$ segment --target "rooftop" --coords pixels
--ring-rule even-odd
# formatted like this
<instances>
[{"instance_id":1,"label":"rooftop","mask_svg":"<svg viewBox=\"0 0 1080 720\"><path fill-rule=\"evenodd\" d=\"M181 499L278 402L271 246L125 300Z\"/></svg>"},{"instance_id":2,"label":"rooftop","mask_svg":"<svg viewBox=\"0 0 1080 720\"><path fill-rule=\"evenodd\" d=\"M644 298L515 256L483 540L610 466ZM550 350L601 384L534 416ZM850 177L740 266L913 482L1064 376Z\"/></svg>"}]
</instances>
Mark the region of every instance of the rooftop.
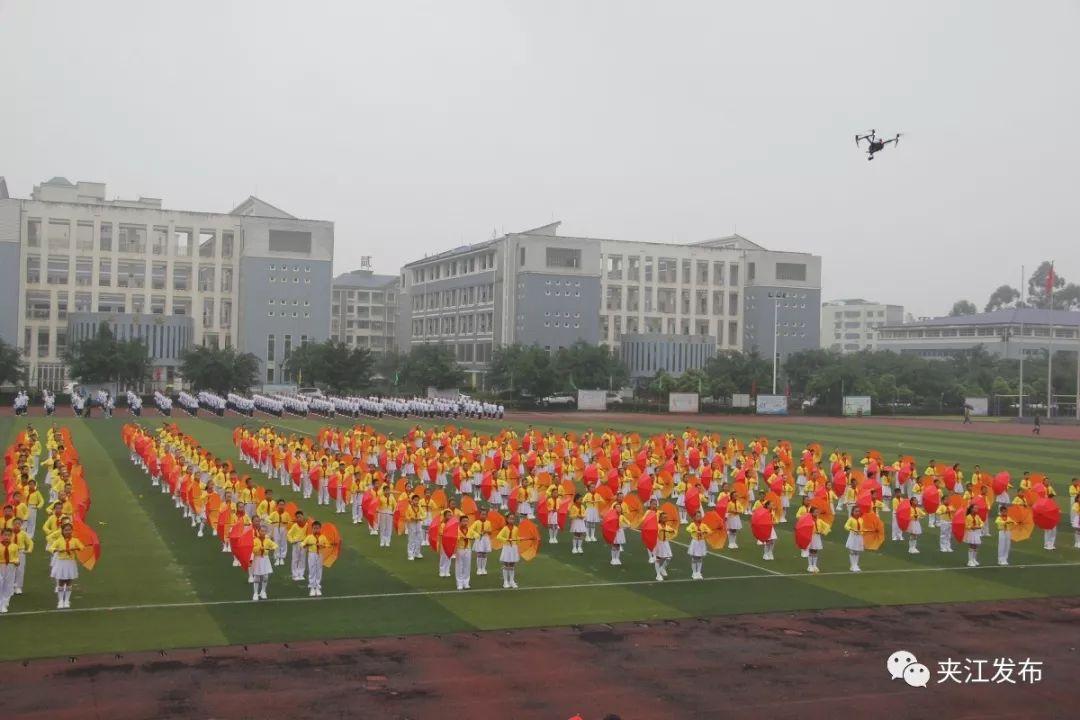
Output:
<instances>
[{"instance_id":1,"label":"rooftop","mask_svg":"<svg viewBox=\"0 0 1080 720\"><path fill-rule=\"evenodd\" d=\"M980 313L969 315L930 318L900 325L884 325L881 329L906 327L904 328L921 327L1012 325L1016 324L1070 326L1080 326L1080 312L1074 311L1053 310L1030 308L1010 308L986 313Z\"/></svg>"},{"instance_id":2,"label":"rooftop","mask_svg":"<svg viewBox=\"0 0 1080 720\"><path fill-rule=\"evenodd\" d=\"M334 287L341 287L365 289L382 289L398 280L398 275L386 275L376 274L372 271L367 269L359 269L336 276L332 283Z\"/></svg>"}]
</instances>

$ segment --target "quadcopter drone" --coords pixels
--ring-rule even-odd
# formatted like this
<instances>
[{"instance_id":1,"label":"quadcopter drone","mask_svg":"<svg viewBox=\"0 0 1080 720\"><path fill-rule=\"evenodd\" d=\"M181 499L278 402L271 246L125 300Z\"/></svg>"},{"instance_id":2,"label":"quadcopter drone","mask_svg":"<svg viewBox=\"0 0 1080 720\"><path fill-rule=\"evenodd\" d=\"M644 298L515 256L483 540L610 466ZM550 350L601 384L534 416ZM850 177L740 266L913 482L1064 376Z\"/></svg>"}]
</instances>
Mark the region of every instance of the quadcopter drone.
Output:
<instances>
[{"instance_id":1,"label":"quadcopter drone","mask_svg":"<svg viewBox=\"0 0 1080 720\"><path fill-rule=\"evenodd\" d=\"M891 139L878 139L876 135L876 131L872 129L868 134L855 136L855 141L858 148L859 143L864 140L868 143L867 155L869 160L873 160L875 153L883 150L889 143L897 144L902 133L897 133L895 137Z\"/></svg>"}]
</instances>

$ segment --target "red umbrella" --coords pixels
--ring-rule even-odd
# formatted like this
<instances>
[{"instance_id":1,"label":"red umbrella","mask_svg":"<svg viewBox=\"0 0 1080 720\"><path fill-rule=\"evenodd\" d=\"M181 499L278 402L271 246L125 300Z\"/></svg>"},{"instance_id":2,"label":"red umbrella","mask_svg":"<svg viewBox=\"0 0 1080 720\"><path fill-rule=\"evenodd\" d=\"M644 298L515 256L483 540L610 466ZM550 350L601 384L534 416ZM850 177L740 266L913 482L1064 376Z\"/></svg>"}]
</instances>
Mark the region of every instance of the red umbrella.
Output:
<instances>
[{"instance_id":1,"label":"red umbrella","mask_svg":"<svg viewBox=\"0 0 1080 720\"><path fill-rule=\"evenodd\" d=\"M940 505L941 499L941 493L939 488L935 485L929 483L924 489L922 493L922 500L924 508L927 513L935 513Z\"/></svg>"},{"instance_id":2,"label":"red umbrella","mask_svg":"<svg viewBox=\"0 0 1080 720\"><path fill-rule=\"evenodd\" d=\"M992 479L992 488L995 495L1000 495L1007 490L1011 479L1010 474L1006 471L1001 471Z\"/></svg>"},{"instance_id":3,"label":"red umbrella","mask_svg":"<svg viewBox=\"0 0 1080 720\"><path fill-rule=\"evenodd\" d=\"M565 529L567 523L569 508L573 500L572 497L567 497L559 503L557 513L558 529Z\"/></svg>"},{"instance_id":4,"label":"red umbrella","mask_svg":"<svg viewBox=\"0 0 1080 720\"><path fill-rule=\"evenodd\" d=\"M374 525L376 521L377 508L379 503L378 498L374 491L369 488L365 493L361 501L361 508L363 516L369 525Z\"/></svg>"},{"instance_id":5,"label":"red umbrella","mask_svg":"<svg viewBox=\"0 0 1080 720\"><path fill-rule=\"evenodd\" d=\"M843 471L835 473L832 479L833 491L838 496L842 496L847 486L847 478Z\"/></svg>"},{"instance_id":6,"label":"red umbrella","mask_svg":"<svg viewBox=\"0 0 1080 720\"><path fill-rule=\"evenodd\" d=\"M649 551L653 551L656 546L658 538L658 516L654 513L649 513L640 526L640 532L643 543Z\"/></svg>"},{"instance_id":7,"label":"red umbrella","mask_svg":"<svg viewBox=\"0 0 1080 720\"><path fill-rule=\"evenodd\" d=\"M653 484L652 477L647 474L643 473L639 478L637 482L637 493L643 503L648 501L652 496Z\"/></svg>"},{"instance_id":8,"label":"red umbrella","mask_svg":"<svg viewBox=\"0 0 1080 720\"><path fill-rule=\"evenodd\" d=\"M762 507L753 512L751 518L751 527L753 535L758 541L767 542L771 539L771 535L773 530L773 514L769 509Z\"/></svg>"},{"instance_id":9,"label":"red umbrella","mask_svg":"<svg viewBox=\"0 0 1080 720\"><path fill-rule=\"evenodd\" d=\"M722 520L726 520L726 516L727 510L730 500L728 497L723 497L718 500L714 511L719 515Z\"/></svg>"},{"instance_id":10,"label":"red umbrella","mask_svg":"<svg viewBox=\"0 0 1080 720\"><path fill-rule=\"evenodd\" d=\"M598 480L599 474L599 468L594 464L590 464L585 467L583 474L583 479L585 486L591 489L594 486Z\"/></svg>"},{"instance_id":11,"label":"red umbrella","mask_svg":"<svg viewBox=\"0 0 1080 720\"><path fill-rule=\"evenodd\" d=\"M481 492L481 496L486 500L490 501L493 490L494 483L491 471L483 472L480 486Z\"/></svg>"},{"instance_id":12,"label":"red umbrella","mask_svg":"<svg viewBox=\"0 0 1080 720\"><path fill-rule=\"evenodd\" d=\"M1049 498L1042 498L1035 503L1032 507L1033 518L1035 525L1042 529L1047 530L1055 528L1058 524L1060 519L1060 508L1055 501Z\"/></svg>"},{"instance_id":13,"label":"red umbrella","mask_svg":"<svg viewBox=\"0 0 1080 720\"><path fill-rule=\"evenodd\" d=\"M783 489L783 480L778 476L773 476L773 479L769 482L769 486L770 490L778 495L782 493Z\"/></svg>"},{"instance_id":14,"label":"red umbrella","mask_svg":"<svg viewBox=\"0 0 1080 720\"><path fill-rule=\"evenodd\" d=\"M815 522L813 517L809 512L799 517L795 524L794 537L797 546L802 550L806 550L810 546L815 529Z\"/></svg>"},{"instance_id":15,"label":"red umbrella","mask_svg":"<svg viewBox=\"0 0 1080 720\"><path fill-rule=\"evenodd\" d=\"M429 527L428 534L428 542L433 551L437 551L439 548L439 522L433 522Z\"/></svg>"},{"instance_id":16,"label":"red umbrella","mask_svg":"<svg viewBox=\"0 0 1080 720\"><path fill-rule=\"evenodd\" d=\"M95 531L77 517L73 521L72 535L84 545L84 549L76 554L78 560L86 570L92 570L101 554L101 547L99 539Z\"/></svg>"},{"instance_id":17,"label":"red umbrella","mask_svg":"<svg viewBox=\"0 0 1080 720\"><path fill-rule=\"evenodd\" d=\"M985 498L980 495L977 495L972 498L971 502L976 508L978 516L985 522L988 516L988 507Z\"/></svg>"},{"instance_id":18,"label":"red umbrella","mask_svg":"<svg viewBox=\"0 0 1080 720\"><path fill-rule=\"evenodd\" d=\"M873 499L869 490L859 493L856 502L856 506L860 509L863 516L869 514L872 508Z\"/></svg>"},{"instance_id":19,"label":"red umbrella","mask_svg":"<svg viewBox=\"0 0 1080 720\"><path fill-rule=\"evenodd\" d=\"M620 481L620 475L617 467L611 467L607 474L607 486L613 494L619 491Z\"/></svg>"},{"instance_id":20,"label":"red umbrella","mask_svg":"<svg viewBox=\"0 0 1080 720\"><path fill-rule=\"evenodd\" d=\"M963 542L966 529L966 525L965 521L966 517L966 512L963 508L955 512L952 518L952 533L954 538L959 542Z\"/></svg>"},{"instance_id":21,"label":"red umbrella","mask_svg":"<svg viewBox=\"0 0 1080 720\"><path fill-rule=\"evenodd\" d=\"M230 534L230 546L233 554L240 563L241 567L246 571L250 566L253 549L253 544L254 534L252 528L237 524L235 527L240 529L240 533L234 532Z\"/></svg>"},{"instance_id":22,"label":"red umbrella","mask_svg":"<svg viewBox=\"0 0 1080 720\"><path fill-rule=\"evenodd\" d=\"M701 508L701 504L700 491L697 486L692 486L687 489L685 496L685 508L690 517L695 517Z\"/></svg>"},{"instance_id":23,"label":"red umbrella","mask_svg":"<svg viewBox=\"0 0 1080 720\"><path fill-rule=\"evenodd\" d=\"M898 526L901 530L906 532L912 520L912 508L909 500L903 500L898 504L895 517Z\"/></svg>"},{"instance_id":24,"label":"red umbrella","mask_svg":"<svg viewBox=\"0 0 1080 720\"><path fill-rule=\"evenodd\" d=\"M602 518L601 528L604 539L609 544L613 544L615 540L620 523L619 518L619 514L613 509L609 509Z\"/></svg>"},{"instance_id":25,"label":"red umbrella","mask_svg":"<svg viewBox=\"0 0 1080 720\"><path fill-rule=\"evenodd\" d=\"M455 518L446 523L442 529L441 538L441 545L443 553L448 557L453 557L457 548L459 525L459 521Z\"/></svg>"}]
</instances>

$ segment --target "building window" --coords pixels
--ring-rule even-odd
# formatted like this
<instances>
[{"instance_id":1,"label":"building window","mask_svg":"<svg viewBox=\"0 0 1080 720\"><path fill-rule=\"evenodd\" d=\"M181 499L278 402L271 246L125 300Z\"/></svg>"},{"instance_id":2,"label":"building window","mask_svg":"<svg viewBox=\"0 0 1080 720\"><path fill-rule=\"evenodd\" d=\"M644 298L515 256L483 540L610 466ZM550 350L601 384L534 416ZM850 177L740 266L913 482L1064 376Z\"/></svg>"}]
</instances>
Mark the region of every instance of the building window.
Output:
<instances>
[{"instance_id":1,"label":"building window","mask_svg":"<svg viewBox=\"0 0 1080 720\"><path fill-rule=\"evenodd\" d=\"M84 287L93 285L93 258L76 258L75 281L75 285Z\"/></svg>"},{"instance_id":2,"label":"building window","mask_svg":"<svg viewBox=\"0 0 1080 720\"><path fill-rule=\"evenodd\" d=\"M658 282L672 284L676 283L677 279L677 268L678 264L676 258L670 258L660 257L658 260Z\"/></svg>"},{"instance_id":3,"label":"building window","mask_svg":"<svg viewBox=\"0 0 1080 720\"><path fill-rule=\"evenodd\" d=\"M800 263L776 263L776 276L777 280L806 282L807 268L806 264Z\"/></svg>"},{"instance_id":4,"label":"building window","mask_svg":"<svg viewBox=\"0 0 1080 720\"><path fill-rule=\"evenodd\" d=\"M692 265L692 261L688 259L684 259L682 262L682 282L687 285L691 283Z\"/></svg>"},{"instance_id":5,"label":"building window","mask_svg":"<svg viewBox=\"0 0 1080 720\"><path fill-rule=\"evenodd\" d=\"M730 267L730 280L729 284L733 286L738 286L740 281L739 280L739 266L736 264L732 264ZM736 311L732 311L733 313Z\"/></svg>"},{"instance_id":6,"label":"building window","mask_svg":"<svg viewBox=\"0 0 1080 720\"><path fill-rule=\"evenodd\" d=\"M221 293L232 293L233 270L231 267L223 267L221 275Z\"/></svg>"},{"instance_id":7,"label":"building window","mask_svg":"<svg viewBox=\"0 0 1080 720\"><path fill-rule=\"evenodd\" d=\"M120 224L119 229L118 248L120 252L144 254L146 250L146 226L130 225ZM104 231L104 223L102 228Z\"/></svg>"},{"instance_id":8,"label":"building window","mask_svg":"<svg viewBox=\"0 0 1080 720\"><path fill-rule=\"evenodd\" d=\"M623 257L620 255L608 255L606 259L607 275L607 280L622 280L623 272L622 265Z\"/></svg>"},{"instance_id":9,"label":"building window","mask_svg":"<svg viewBox=\"0 0 1080 720\"><path fill-rule=\"evenodd\" d=\"M50 219L48 225L48 248L51 250L65 250L70 249L70 222L66 220L58 220Z\"/></svg>"},{"instance_id":10,"label":"building window","mask_svg":"<svg viewBox=\"0 0 1080 720\"><path fill-rule=\"evenodd\" d=\"M657 308L659 312L667 314L674 314L676 310L676 293L675 289L669 288L657 288Z\"/></svg>"},{"instance_id":11,"label":"building window","mask_svg":"<svg viewBox=\"0 0 1080 720\"><path fill-rule=\"evenodd\" d=\"M748 282L754 281L756 277L756 263L751 261L748 265L748 272L747 276L748 278Z\"/></svg>"},{"instance_id":12,"label":"building window","mask_svg":"<svg viewBox=\"0 0 1080 720\"><path fill-rule=\"evenodd\" d=\"M227 329L231 327L231 316L232 302L229 300L222 300L220 304L220 320L219 327L223 329Z\"/></svg>"},{"instance_id":13,"label":"building window","mask_svg":"<svg viewBox=\"0 0 1080 720\"><path fill-rule=\"evenodd\" d=\"M610 286L607 288L606 303L606 309L610 311L622 309L622 286Z\"/></svg>"},{"instance_id":14,"label":"building window","mask_svg":"<svg viewBox=\"0 0 1080 720\"><path fill-rule=\"evenodd\" d=\"M639 310L640 300L640 288L636 287L627 287L627 311L632 312L636 312Z\"/></svg>"},{"instance_id":15,"label":"building window","mask_svg":"<svg viewBox=\"0 0 1080 720\"><path fill-rule=\"evenodd\" d=\"M174 232L175 256L180 257L190 257L192 253L192 241L193 231L189 229L176 229Z\"/></svg>"},{"instance_id":16,"label":"building window","mask_svg":"<svg viewBox=\"0 0 1080 720\"><path fill-rule=\"evenodd\" d=\"M77 225L76 242L76 249L79 251L93 251L94 247L94 227L93 222L78 221Z\"/></svg>"},{"instance_id":17,"label":"building window","mask_svg":"<svg viewBox=\"0 0 1080 720\"><path fill-rule=\"evenodd\" d=\"M152 255L159 256L164 256L168 254L169 232L168 226L154 226L152 239L151 250Z\"/></svg>"},{"instance_id":18,"label":"building window","mask_svg":"<svg viewBox=\"0 0 1080 720\"><path fill-rule=\"evenodd\" d=\"M215 288L215 267L212 265L199 265L198 272L198 287L201 292L213 292Z\"/></svg>"},{"instance_id":19,"label":"building window","mask_svg":"<svg viewBox=\"0 0 1080 720\"><path fill-rule=\"evenodd\" d=\"M37 248L41 246L41 218L29 218L27 226L27 246L33 248Z\"/></svg>"},{"instance_id":20,"label":"building window","mask_svg":"<svg viewBox=\"0 0 1080 720\"><path fill-rule=\"evenodd\" d=\"M111 258L102 258L99 260L98 277L98 285L102 287L112 287L112 262Z\"/></svg>"},{"instance_id":21,"label":"building window","mask_svg":"<svg viewBox=\"0 0 1080 720\"><path fill-rule=\"evenodd\" d=\"M49 356L50 336L50 332L48 328L39 328L38 332L37 347L37 356L40 358Z\"/></svg>"},{"instance_id":22,"label":"building window","mask_svg":"<svg viewBox=\"0 0 1080 720\"><path fill-rule=\"evenodd\" d=\"M168 263L163 261L159 262L154 261L151 266L151 289L158 290L164 290L166 287L167 279Z\"/></svg>"},{"instance_id":23,"label":"building window","mask_svg":"<svg viewBox=\"0 0 1080 720\"><path fill-rule=\"evenodd\" d=\"M112 248L112 224L110 223L102 222L99 227L99 250L105 252L111 252Z\"/></svg>"},{"instance_id":24,"label":"building window","mask_svg":"<svg viewBox=\"0 0 1080 720\"><path fill-rule=\"evenodd\" d=\"M200 230L199 237L199 257L204 258L213 258L215 255L216 235L214 231L210 230Z\"/></svg>"},{"instance_id":25,"label":"building window","mask_svg":"<svg viewBox=\"0 0 1080 720\"><path fill-rule=\"evenodd\" d=\"M230 231L222 231L221 252L221 257L224 259L231 259L233 256L233 248L234 234Z\"/></svg>"},{"instance_id":26,"label":"building window","mask_svg":"<svg viewBox=\"0 0 1080 720\"><path fill-rule=\"evenodd\" d=\"M274 369L270 367L267 367L266 372L266 382L272 384L274 381Z\"/></svg>"},{"instance_id":27,"label":"building window","mask_svg":"<svg viewBox=\"0 0 1080 720\"><path fill-rule=\"evenodd\" d=\"M67 285L69 282L70 268L70 261L68 257L62 256L49 256L47 263L47 283L50 285Z\"/></svg>"},{"instance_id":28,"label":"building window","mask_svg":"<svg viewBox=\"0 0 1080 720\"><path fill-rule=\"evenodd\" d=\"M203 298L203 326L208 328L213 327L214 319L214 298Z\"/></svg>"},{"instance_id":29,"label":"building window","mask_svg":"<svg viewBox=\"0 0 1080 720\"><path fill-rule=\"evenodd\" d=\"M173 287L174 291L186 292L191 290L192 286L192 265L189 263L175 263L173 269Z\"/></svg>"},{"instance_id":30,"label":"building window","mask_svg":"<svg viewBox=\"0 0 1080 720\"><path fill-rule=\"evenodd\" d=\"M274 362L276 358L275 356L276 346L276 336L271 334L267 338L267 349L266 358L267 362Z\"/></svg>"},{"instance_id":31,"label":"building window","mask_svg":"<svg viewBox=\"0 0 1080 720\"><path fill-rule=\"evenodd\" d=\"M713 313L715 315L724 315L724 295L723 291L712 291Z\"/></svg>"},{"instance_id":32,"label":"building window","mask_svg":"<svg viewBox=\"0 0 1080 720\"><path fill-rule=\"evenodd\" d=\"M35 320L49 320L51 315L51 299L49 291L28 291L26 294L26 306L25 313L26 319Z\"/></svg>"},{"instance_id":33,"label":"building window","mask_svg":"<svg viewBox=\"0 0 1080 720\"><path fill-rule=\"evenodd\" d=\"M26 278L27 284L37 284L41 282L41 258L37 255L27 255Z\"/></svg>"},{"instance_id":34,"label":"building window","mask_svg":"<svg viewBox=\"0 0 1080 720\"><path fill-rule=\"evenodd\" d=\"M728 314L733 315L737 315L739 312L739 295L735 292L729 293L728 310ZM732 265L733 269L737 267Z\"/></svg>"},{"instance_id":35,"label":"building window","mask_svg":"<svg viewBox=\"0 0 1080 720\"><path fill-rule=\"evenodd\" d=\"M155 315L165 315L166 299L164 295L152 295L150 301L150 314Z\"/></svg>"},{"instance_id":36,"label":"building window","mask_svg":"<svg viewBox=\"0 0 1080 720\"><path fill-rule=\"evenodd\" d=\"M548 247L546 250L546 266L550 268L579 268L581 265L581 250L577 249L553 247Z\"/></svg>"},{"instance_id":37,"label":"building window","mask_svg":"<svg viewBox=\"0 0 1080 720\"><path fill-rule=\"evenodd\" d=\"M519 262L520 266L524 266L526 262L526 248L522 246L519 250L520 259ZM436 267L436 278L438 275L438 267Z\"/></svg>"}]
</instances>

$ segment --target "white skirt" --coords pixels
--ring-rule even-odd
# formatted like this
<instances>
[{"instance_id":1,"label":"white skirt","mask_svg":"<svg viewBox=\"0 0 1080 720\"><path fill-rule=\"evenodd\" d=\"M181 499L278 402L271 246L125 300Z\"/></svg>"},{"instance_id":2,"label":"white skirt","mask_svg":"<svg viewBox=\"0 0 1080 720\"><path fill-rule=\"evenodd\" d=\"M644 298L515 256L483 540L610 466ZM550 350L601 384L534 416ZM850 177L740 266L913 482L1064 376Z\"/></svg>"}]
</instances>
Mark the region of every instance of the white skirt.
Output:
<instances>
[{"instance_id":1,"label":"white skirt","mask_svg":"<svg viewBox=\"0 0 1080 720\"><path fill-rule=\"evenodd\" d=\"M522 515L531 516L533 512L532 506L530 502L526 501L524 502L520 502L518 506L518 514Z\"/></svg>"},{"instance_id":2,"label":"white skirt","mask_svg":"<svg viewBox=\"0 0 1080 720\"><path fill-rule=\"evenodd\" d=\"M672 558L672 553L669 540L658 540L654 552L655 557L659 559Z\"/></svg>"},{"instance_id":3,"label":"white skirt","mask_svg":"<svg viewBox=\"0 0 1080 720\"><path fill-rule=\"evenodd\" d=\"M571 523L571 533L585 533L587 529L584 520L580 518L574 518Z\"/></svg>"},{"instance_id":4,"label":"white skirt","mask_svg":"<svg viewBox=\"0 0 1080 720\"><path fill-rule=\"evenodd\" d=\"M500 552L500 557L499 559L501 563L516 563L521 559L516 544L508 543L503 546Z\"/></svg>"},{"instance_id":5,"label":"white skirt","mask_svg":"<svg viewBox=\"0 0 1080 720\"><path fill-rule=\"evenodd\" d=\"M808 549L813 550L821 550L823 547L821 535L817 533L814 533L809 546L808 545Z\"/></svg>"},{"instance_id":6,"label":"white skirt","mask_svg":"<svg viewBox=\"0 0 1080 720\"><path fill-rule=\"evenodd\" d=\"M689 545L688 553L690 557L701 558L707 553L705 541L700 539L692 539Z\"/></svg>"},{"instance_id":7,"label":"white skirt","mask_svg":"<svg viewBox=\"0 0 1080 720\"><path fill-rule=\"evenodd\" d=\"M62 581L78 579L78 566L76 560L72 559L62 559L56 556L50 575L55 580Z\"/></svg>"},{"instance_id":8,"label":"white skirt","mask_svg":"<svg viewBox=\"0 0 1080 720\"><path fill-rule=\"evenodd\" d=\"M260 575L268 575L273 573L273 567L269 557L264 555L265 556L257 556L252 559L252 574L257 576Z\"/></svg>"},{"instance_id":9,"label":"white skirt","mask_svg":"<svg viewBox=\"0 0 1080 720\"><path fill-rule=\"evenodd\" d=\"M589 523L599 523L601 520L599 513L596 507L590 507L586 509L585 521Z\"/></svg>"},{"instance_id":10,"label":"white skirt","mask_svg":"<svg viewBox=\"0 0 1080 720\"><path fill-rule=\"evenodd\" d=\"M738 514L727 514L726 526L729 531L736 531L742 529L742 524L741 519Z\"/></svg>"},{"instance_id":11,"label":"white skirt","mask_svg":"<svg viewBox=\"0 0 1080 720\"><path fill-rule=\"evenodd\" d=\"M908 530L908 534L917 536L922 534L921 520L912 520L909 525Z\"/></svg>"},{"instance_id":12,"label":"white skirt","mask_svg":"<svg viewBox=\"0 0 1080 720\"><path fill-rule=\"evenodd\" d=\"M625 545L626 541L624 528L620 527L617 531L614 540L614 545Z\"/></svg>"},{"instance_id":13,"label":"white skirt","mask_svg":"<svg viewBox=\"0 0 1080 720\"><path fill-rule=\"evenodd\" d=\"M492 549L492 545L490 536L485 534L475 541L473 548L474 552L481 553L490 553Z\"/></svg>"},{"instance_id":14,"label":"white skirt","mask_svg":"<svg viewBox=\"0 0 1080 720\"><path fill-rule=\"evenodd\" d=\"M977 545L981 544L981 529L973 529L969 530L966 530L964 536L964 543L971 545Z\"/></svg>"},{"instance_id":15,"label":"white skirt","mask_svg":"<svg viewBox=\"0 0 1080 720\"><path fill-rule=\"evenodd\" d=\"M864 543L862 535L854 532L849 532L849 534L845 545L848 550L854 552L862 552L864 549Z\"/></svg>"}]
</instances>

